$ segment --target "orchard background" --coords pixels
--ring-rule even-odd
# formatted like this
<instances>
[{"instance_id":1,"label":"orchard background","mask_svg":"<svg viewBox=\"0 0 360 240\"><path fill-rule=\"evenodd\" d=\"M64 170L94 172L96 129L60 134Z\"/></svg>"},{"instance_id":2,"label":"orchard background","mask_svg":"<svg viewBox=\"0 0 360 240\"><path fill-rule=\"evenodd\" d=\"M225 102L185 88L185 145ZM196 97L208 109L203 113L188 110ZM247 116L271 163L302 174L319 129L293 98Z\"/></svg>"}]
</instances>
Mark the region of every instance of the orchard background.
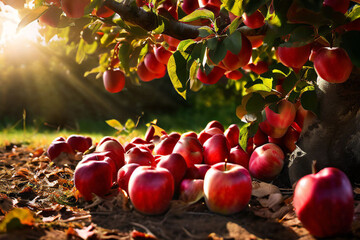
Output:
<instances>
[{"instance_id":1,"label":"orchard background","mask_svg":"<svg viewBox=\"0 0 360 240\"><path fill-rule=\"evenodd\" d=\"M46 150L54 138L60 135L68 136L74 133L92 136L96 144L103 136L112 135L124 144L136 136L143 137L148 126L154 126L160 138L161 130L184 133L190 131L200 133L211 120L219 120L226 128L235 123L240 127L238 143L242 149L248 152L263 144L261 133L269 141L280 145L286 154L285 166L280 177L269 186L279 186L284 197L281 203L289 206L292 199L292 184L311 171L312 160L317 160L318 169L330 166L339 168L348 174L357 198L360 166L359 106L360 26L360 1L312 0L303 1L273 0L198 0L166 0L162 1L130 0L5 0L0 2L0 119L2 155L4 159L1 166L6 167L7 158L16 160L13 176L33 177L33 173L19 171L24 168L23 156L30 154L45 162ZM292 238L311 237L301 225L295 230L300 221L285 208L261 212L254 208L241 214L240 219L250 219L250 225L238 220L235 227L227 224L234 219L211 215L214 219L205 230L197 235L182 229L183 237L200 238L214 231L220 236L231 236L235 238L268 238ZM66 230L67 237L85 238L94 233L97 237L110 234L105 222L94 214L95 222L106 230L85 222L72 226L57 224L56 229ZM73 212L81 217L89 216L70 207L71 201L61 201L67 207L50 209L38 208L37 219L25 212L17 213L21 223L40 229L48 228L36 222L40 217L66 215L63 211ZM187 212L182 205L180 210L174 206L164 218L150 218L126 213L127 218L149 224L141 224L139 228L160 238L174 236L161 230L155 234L147 228L158 229L157 220L174 217L173 211ZM80 200L79 206L110 214L123 201L118 198L114 201L89 206ZM286 109L293 118L288 125L276 118L276 125L272 121L269 112L282 114ZM24 190L21 180L19 192L13 193L20 198L23 191L41 195L39 190L33 186ZM352 234L343 237L358 237L358 216L356 211ZM211 229L221 217L229 231ZM114 225L108 229L120 229L122 234L138 224L129 224L124 228ZM192 205L190 213L203 214L203 206ZM6 186L0 194L5 194L1 203L10 195L10 186ZM274 227L268 232L256 229L257 224ZM184 226L197 219L189 217L178 224ZM266 221L255 217L253 213L265 217ZM7 212L2 204L0 210L3 215ZM1 176L10 176L8 171ZM22 206L14 202L13 206Z\"/></svg>"}]
</instances>

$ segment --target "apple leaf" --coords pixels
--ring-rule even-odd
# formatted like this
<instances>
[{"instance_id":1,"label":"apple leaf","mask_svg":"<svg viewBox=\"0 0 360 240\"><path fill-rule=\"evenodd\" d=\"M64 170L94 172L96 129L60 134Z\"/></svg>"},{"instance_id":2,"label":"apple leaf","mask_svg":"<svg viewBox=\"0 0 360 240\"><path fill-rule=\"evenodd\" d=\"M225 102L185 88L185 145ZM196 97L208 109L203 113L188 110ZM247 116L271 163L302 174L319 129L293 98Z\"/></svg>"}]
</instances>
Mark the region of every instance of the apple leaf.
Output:
<instances>
[{"instance_id":1,"label":"apple leaf","mask_svg":"<svg viewBox=\"0 0 360 240\"><path fill-rule=\"evenodd\" d=\"M210 59L215 63L213 64L218 64L219 62L223 60L226 55L227 51L227 48L223 41L219 40L221 41L217 41L217 44L215 49L212 49L209 51L209 55Z\"/></svg>"},{"instance_id":2,"label":"apple leaf","mask_svg":"<svg viewBox=\"0 0 360 240\"><path fill-rule=\"evenodd\" d=\"M350 31L348 32L347 32L342 35L341 42L340 46L345 49L348 54L350 58L352 63L357 67L360 67L360 50L359 46L360 38L360 31Z\"/></svg>"},{"instance_id":3,"label":"apple leaf","mask_svg":"<svg viewBox=\"0 0 360 240\"><path fill-rule=\"evenodd\" d=\"M239 143L241 147L244 151L246 151L248 138L248 133L249 133L248 129L251 125L251 123L247 123L243 125L240 129L240 138Z\"/></svg>"},{"instance_id":4,"label":"apple leaf","mask_svg":"<svg viewBox=\"0 0 360 240\"><path fill-rule=\"evenodd\" d=\"M181 97L182 96L185 100L186 98L186 85L189 75L188 71L186 71L187 64L187 60L184 57L180 51L176 51L170 58L168 62L167 69L170 79L175 89Z\"/></svg>"},{"instance_id":5,"label":"apple leaf","mask_svg":"<svg viewBox=\"0 0 360 240\"><path fill-rule=\"evenodd\" d=\"M351 21L353 21L358 18L360 17L360 5L355 5L348 14L348 19L349 17Z\"/></svg>"},{"instance_id":6,"label":"apple leaf","mask_svg":"<svg viewBox=\"0 0 360 240\"><path fill-rule=\"evenodd\" d=\"M124 128L122 124L117 120L115 119L110 119L112 120L107 120L106 123L110 126L121 132L122 130L123 132Z\"/></svg>"},{"instance_id":7,"label":"apple leaf","mask_svg":"<svg viewBox=\"0 0 360 240\"><path fill-rule=\"evenodd\" d=\"M4 219L3 220L0 224L0 233L9 231L21 228L25 225L29 225L30 226L34 224L35 220L30 210L25 208L15 208L6 214Z\"/></svg>"},{"instance_id":8,"label":"apple leaf","mask_svg":"<svg viewBox=\"0 0 360 240\"><path fill-rule=\"evenodd\" d=\"M212 11L205 9L201 9L203 10L196 10L188 15L187 15L178 21L183 22L190 22L201 19L208 19L212 21L216 20L215 19L214 13Z\"/></svg>"},{"instance_id":9,"label":"apple leaf","mask_svg":"<svg viewBox=\"0 0 360 240\"><path fill-rule=\"evenodd\" d=\"M256 1L247 0L243 1L243 8L246 13L250 15L251 14L255 12L258 9L264 4L267 2L271 2L268 0L258 0Z\"/></svg>"},{"instance_id":10,"label":"apple leaf","mask_svg":"<svg viewBox=\"0 0 360 240\"><path fill-rule=\"evenodd\" d=\"M132 119L128 119L125 124L125 129L129 131L132 131L136 126L133 120Z\"/></svg>"},{"instance_id":11,"label":"apple leaf","mask_svg":"<svg viewBox=\"0 0 360 240\"><path fill-rule=\"evenodd\" d=\"M180 42L177 48L178 51L184 51L182 52L188 51L186 50L195 44L195 41L191 39L186 39L188 40L184 40Z\"/></svg>"},{"instance_id":12,"label":"apple leaf","mask_svg":"<svg viewBox=\"0 0 360 240\"><path fill-rule=\"evenodd\" d=\"M130 47L131 47L129 43L124 41L119 46L119 50L118 57L121 65L127 74L128 73L130 72L130 68L129 64L130 60Z\"/></svg>"},{"instance_id":13,"label":"apple leaf","mask_svg":"<svg viewBox=\"0 0 360 240\"><path fill-rule=\"evenodd\" d=\"M47 11L48 7L46 6L41 6L32 10L22 18L20 22L17 27L17 32L19 31L26 26L37 19L43 14Z\"/></svg>"},{"instance_id":14,"label":"apple leaf","mask_svg":"<svg viewBox=\"0 0 360 240\"><path fill-rule=\"evenodd\" d=\"M242 36L240 32L239 31L235 31L223 41L223 45L224 44L226 49L230 51L234 54L236 55L241 51L242 45Z\"/></svg>"},{"instance_id":15,"label":"apple leaf","mask_svg":"<svg viewBox=\"0 0 360 240\"><path fill-rule=\"evenodd\" d=\"M79 64L81 64L83 60L84 60L86 56L85 49L85 44L86 44L84 40L82 39L80 39L80 42L77 50L76 57L76 62Z\"/></svg>"},{"instance_id":16,"label":"apple leaf","mask_svg":"<svg viewBox=\"0 0 360 240\"><path fill-rule=\"evenodd\" d=\"M252 113L256 113L261 111L265 106L265 100L259 93L253 92L251 96L247 102L246 104L246 108L247 112Z\"/></svg>"},{"instance_id":17,"label":"apple leaf","mask_svg":"<svg viewBox=\"0 0 360 240\"><path fill-rule=\"evenodd\" d=\"M203 38L215 34L213 30L209 27L208 26L205 26L201 27L197 30L199 30L199 37Z\"/></svg>"},{"instance_id":18,"label":"apple leaf","mask_svg":"<svg viewBox=\"0 0 360 240\"><path fill-rule=\"evenodd\" d=\"M315 90L307 90L309 91L304 91L301 95L301 105L302 105L304 109L309 110L315 113L316 114L318 114L318 101L317 96Z\"/></svg>"},{"instance_id":19,"label":"apple leaf","mask_svg":"<svg viewBox=\"0 0 360 240\"><path fill-rule=\"evenodd\" d=\"M226 10L230 11L232 13L237 16L241 16L243 12L242 3L244 1L240 0L222 0L223 5L224 5Z\"/></svg>"}]
</instances>

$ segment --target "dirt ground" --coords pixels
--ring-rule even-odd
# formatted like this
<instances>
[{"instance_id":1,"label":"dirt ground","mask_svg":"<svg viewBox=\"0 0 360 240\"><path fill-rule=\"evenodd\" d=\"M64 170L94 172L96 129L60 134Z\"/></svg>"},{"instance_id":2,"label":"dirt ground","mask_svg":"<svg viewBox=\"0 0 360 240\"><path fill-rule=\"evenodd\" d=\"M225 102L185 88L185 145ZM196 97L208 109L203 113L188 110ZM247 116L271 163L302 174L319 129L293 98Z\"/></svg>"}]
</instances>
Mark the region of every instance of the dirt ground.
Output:
<instances>
[{"instance_id":1,"label":"dirt ground","mask_svg":"<svg viewBox=\"0 0 360 240\"><path fill-rule=\"evenodd\" d=\"M302 225L296 217L291 204L292 196L292 189L280 189L266 193L267 189L278 189L273 186L254 183L261 190L265 190L265 194L255 194L252 198L248 207L240 213L229 216L224 216L210 212L206 207L203 201L190 205L184 203L178 200L173 200L170 210L166 214L159 216L146 216L139 213L134 210L124 194L120 193L108 199L95 199L92 203L87 203L78 198L72 182L73 171L76 161L66 161L67 165L59 168L44 155L44 149L33 149L10 145L5 148L0 149L0 239L146 239L309 239L314 239ZM360 239L360 190L359 186L354 186L354 191L356 203L355 210L356 214L351 233L331 239ZM11 218L7 214L15 209L20 209L20 213ZM27 215L25 209L29 209L31 214Z\"/></svg>"}]
</instances>

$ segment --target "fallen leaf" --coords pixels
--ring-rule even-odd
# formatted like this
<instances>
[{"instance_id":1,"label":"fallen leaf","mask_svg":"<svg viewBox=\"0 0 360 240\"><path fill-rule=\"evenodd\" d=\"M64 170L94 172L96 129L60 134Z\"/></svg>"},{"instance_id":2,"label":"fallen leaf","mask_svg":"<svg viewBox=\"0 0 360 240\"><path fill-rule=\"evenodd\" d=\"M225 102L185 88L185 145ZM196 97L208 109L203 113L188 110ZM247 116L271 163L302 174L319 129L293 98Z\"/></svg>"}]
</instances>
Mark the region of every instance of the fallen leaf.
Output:
<instances>
[{"instance_id":1,"label":"fallen leaf","mask_svg":"<svg viewBox=\"0 0 360 240\"><path fill-rule=\"evenodd\" d=\"M259 182L253 181L252 184L252 195L256 197L261 198L274 193L281 193L279 188L276 186L272 184L263 182Z\"/></svg>"},{"instance_id":2,"label":"fallen leaf","mask_svg":"<svg viewBox=\"0 0 360 240\"><path fill-rule=\"evenodd\" d=\"M34 224L35 220L32 213L29 209L23 208L15 208L6 214L4 219L0 224L0 232L6 232L17 229L21 228L25 225L27 225L31 226Z\"/></svg>"}]
</instances>

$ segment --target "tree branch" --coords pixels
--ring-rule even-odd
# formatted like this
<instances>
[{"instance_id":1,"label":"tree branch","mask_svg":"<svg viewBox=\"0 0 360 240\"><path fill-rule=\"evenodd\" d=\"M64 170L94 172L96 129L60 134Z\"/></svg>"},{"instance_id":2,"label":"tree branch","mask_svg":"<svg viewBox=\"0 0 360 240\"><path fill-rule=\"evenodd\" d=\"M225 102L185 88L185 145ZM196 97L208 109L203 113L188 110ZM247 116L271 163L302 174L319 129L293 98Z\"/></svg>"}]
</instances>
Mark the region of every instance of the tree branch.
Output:
<instances>
[{"instance_id":1,"label":"tree branch","mask_svg":"<svg viewBox=\"0 0 360 240\"><path fill-rule=\"evenodd\" d=\"M158 20L157 15L151 12L147 12L141 8L128 3L128 1L117 2L114 0L105 0L104 5L119 14L123 20L141 27L148 31L152 31L158 27ZM200 26L195 26L184 23L174 20L170 20L163 17L159 16L161 20L163 20L165 24L165 29L163 33L173 37L180 40L189 39L193 39L199 36L199 30Z\"/></svg>"}]
</instances>

